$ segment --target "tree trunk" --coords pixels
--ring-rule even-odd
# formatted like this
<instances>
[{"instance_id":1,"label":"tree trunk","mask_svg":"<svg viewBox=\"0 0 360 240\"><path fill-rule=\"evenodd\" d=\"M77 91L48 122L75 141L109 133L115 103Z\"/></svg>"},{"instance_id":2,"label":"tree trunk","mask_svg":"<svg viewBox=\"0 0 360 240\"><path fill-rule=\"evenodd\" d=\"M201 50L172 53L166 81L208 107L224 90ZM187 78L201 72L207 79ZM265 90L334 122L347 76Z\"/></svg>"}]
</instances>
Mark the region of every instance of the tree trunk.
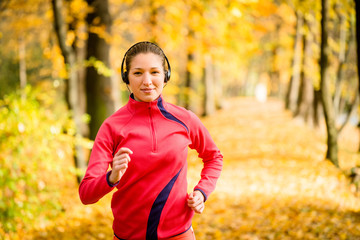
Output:
<instances>
[{"instance_id":1,"label":"tree trunk","mask_svg":"<svg viewBox=\"0 0 360 240\"><path fill-rule=\"evenodd\" d=\"M271 66L269 74L271 80L269 84L270 84L270 96L281 97L283 93L282 92L282 85L280 81L280 74L278 64L279 58L278 54L280 47L280 45L276 40L272 47L271 54L271 62L270 64ZM280 36L279 32L280 32L281 25L280 20L276 19L276 25L275 30L273 33L274 37L273 38L278 40Z\"/></svg>"},{"instance_id":2,"label":"tree trunk","mask_svg":"<svg viewBox=\"0 0 360 240\"><path fill-rule=\"evenodd\" d=\"M292 74L289 85L288 90L286 97L285 104L286 109L288 109L293 113L295 113L297 105L299 90L300 83L300 79L301 55L301 47L302 35L303 19L303 15L300 11L296 11L297 22L296 23L296 33L294 45L294 54L292 64Z\"/></svg>"},{"instance_id":3,"label":"tree trunk","mask_svg":"<svg viewBox=\"0 0 360 240\"><path fill-rule=\"evenodd\" d=\"M344 71L344 67L347 57L346 47L346 43L347 39L346 40L347 27L345 26L346 20L346 16L340 11L336 11L338 18L340 19L339 24L339 30L340 34L339 45L340 46L339 50L339 54L338 56L339 62L336 79L335 85L334 102L335 116L337 116L342 113L341 112L340 104L341 100L341 92L343 79ZM338 8L342 7L337 5L339 7Z\"/></svg>"},{"instance_id":4,"label":"tree trunk","mask_svg":"<svg viewBox=\"0 0 360 240\"><path fill-rule=\"evenodd\" d=\"M150 35L149 38L151 42L158 43L157 30L158 25L157 21L158 9L156 6L155 0L150 0L149 4L150 14L149 18L150 32L149 30Z\"/></svg>"},{"instance_id":5,"label":"tree trunk","mask_svg":"<svg viewBox=\"0 0 360 240\"><path fill-rule=\"evenodd\" d=\"M27 82L26 63L26 49L25 42L22 36L18 38L19 50L19 69L20 85L20 89L22 89L23 90L26 86ZM26 92L22 91L22 99L25 99L26 96L24 95L25 93Z\"/></svg>"},{"instance_id":6,"label":"tree trunk","mask_svg":"<svg viewBox=\"0 0 360 240\"><path fill-rule=\"evenodd\" d=\"M355 96L347 113L346 112L346 117L344 121L340 127L339 126L338 134L342 133L341 132L349 121L350 121L351 117L355 112L356 111L359 104L359 92L357 91Z\"/></svg>"},{"instance_id":7,"label":"tree trunk","mask_svg":"<svg viewBox=\"0 0 360 240\"><path fill-rule=\"evenodd\" d=\"M190 66L194 60L194 56L193 53L189 52L187 54L187 61L186 74L185 85L184 98L184 106L186 109L190 109L191 103L190 96L190 92L192 88L192 74L190 68Z\"/></svg>"},{"instance_id":8,"label":"tree trunk","mask_svg":"<svg viewBox=\"0 0 360 240\"><path fill-rule=\"evenodd\" d=\"M86 113L86 100L87 102L86 93L86 84L85 79L86 75L86 68L84 67L84 63L86 58L87 52L86 54L87 48L87 40L81 39L76 37L74 42L72 46L75 51L77 68L78 88L79 86L78 95L78 105L80 113L79 114L83 117ZM80 28L78 22L72 22L70 25L70 29L74 31L78 32L82 34L87 34L88 29L84 23ZM89 127L87 121L82 121L81 124L81 130L80 128L81 135L87 138L89 137ZM73 26L77 26L77 28Z\"/></svg>"},{"instance_id":9,"label":"tree trunk","mask_svg":"<svg viewBox=\"0 0 360 240\"><path fill-rule=\"evenodd\" d=\"M204 84L205 88L204 95L204 109L203 116L207 116L211 115L215 112L214 85L213 62L212 64L212 61L211 56L205 56L205 60L204 79Z\"/></svg>"},{"instance_id":10,"label":"tree trunk","mask_svg":"<svg viewBox=\"0 0 360 240\"><path fill-rule=\"evenodd\" d=\"M354 0L355 4L356 18L356 48L357 56L358 80L359 84L358 85L358 90L360 95L360 0Z\"/></svg>"},{"instance_id":11,"label":"tree trunk","mask_svg":"<svg viewBox=\"0 0 360 240\"><path fill-rule=\"evenodd\" d=\"M360 95L360 0L354 0L355 4L356 20L355 19L356 25L356 44L357 60L357 64L358 82L358 91ZM360 123L359 121L358 126L360 129ZM359 144L359 150L358 150L360 153L360 146Z\"/></svg>"},{"instance_id":12,"label":"tree trunk","mask_svg":"<svg viewBox=\"0 0 360 240\"><path fill-rule=\"evenodd\" d=\"M113 91L119 91L113 87L117 84L111 82L117 79L99 73L93 66L87 68L86 75L87 108L87 111L91 118L90 125L90 139L95 139L98 130L105 118L111 115L115 110L116 102L120 99L114 99ZM106 67L110 68L109 51L110 48L108 42L106 42L106 36L110 34L112 21L110 17L107 0L86 0L89 6L93 7L94 11L88 14L87 19L89 34L87 48L87 59L94 58L102 62ZM92 31L92 27L105 27L105 32L101 33L101 35Z\"/></svg>"},{"instance_id":13,"label":"tree trunk","mask_svg":"<svg viewBox=\"0 0 360 240\"><path fill-rule=\"evenodd\" d=\"M328 28L327 26L329 21L328 17L329 5L329 0L322 0L322 8L321 12L322 16L321 23L321 46L320 65L321 93L325 119L327 130L327 149L326 158L332 162L336 167L339 167L338 158L338 147L337 140L338 132L336 128L335 121L335 114L330 87L330 83L328 77L328 69L329 62L328 55L330 50L328 43Z\"/></svg>"},{"instance_id":14,"label":"tree trunk","mask_svg":"<svg viewBox=\"0 0 360 240\"><path fill-rule=\"evenodd\" d=\"M66 44L67 32L67 25L62 15L63 7L63 0L52 0L52 5L54 17L54 25L56 34L62 54L67 68L68 78L66 82L66 98L69 108L72 112L72 117L74 121L76 129L76 139L81 139L82 137L81 130L83 126L82 117L82 112L80 107L78 103L78 95L80 87L79 86L78 77L75 65L76 65L76 55L74 49L70 46ZM74 158L76 167L84 171L85 171L86 167L86 160L83 148L79 143L75 143L75 147L74 151L75 155ZM78 182L80 182L82 176L77 176Z\"/></svg>"},{"instance_id":15,"label":"tree trunk","mask_svg":"<svg viewBox=\"0 0 360 240\"><path fill-rule=\"evenodd\" d=\"M223 96L223 89L221 75L221 69L216 64L214 67L214 75L215 97L215 101L216 109L222 109L224 105Z\"/></svg>"},{"instance_id":16,"label":"tree trunk","mask_svg":"<svg viewBox=\"0 0 360 240\"><path fill-rule=\"evenodd\" d=\"M314 113L313 118L314 126L316 127L320 127L320 123L322 118L323 118L323 109L321 101L322 101L321 92L320 90L315 90L314 88L314 98L313 105Z\"/></svg>"},{"instance_id":17,"label":"tree trunk","mask_svg":"<svg viewBox=\"0 0 360 240\"><path fill-rule=\"evenodd\" d=\"M303 34L303 61L301 75L301 90L299 96L299 103L295 117L299 118L311 125L313 125L313 117L312 119L314 108L313 109L314 93L314 89L311 76L309 73L313 73L311 61L312 57L312 34L310 30L310 25L306 19L304 19L304 25L309 28L308 34Z\"/></svg>"},{"instance_id":18,"label":"tree trunk","mask_svg":"<svg viewBox=\"0 0 360 240\"><path fill-rule=\"evenodd\" d=\"M185 81L184 90L181 92L183 96L184 102L184 107L196 113L200 112L199 111L199 106L197 105L198 101L197 102L195 98L194 100L194 95L196 94L198 86L198 80L193 72L193 68L196 56L194 50L195 48L193 44L194 44L194 34L195 34L190 25L188 25L189 35L188 33L187 40L187 54L185 74Z\"/></svg>"}]
</instances>

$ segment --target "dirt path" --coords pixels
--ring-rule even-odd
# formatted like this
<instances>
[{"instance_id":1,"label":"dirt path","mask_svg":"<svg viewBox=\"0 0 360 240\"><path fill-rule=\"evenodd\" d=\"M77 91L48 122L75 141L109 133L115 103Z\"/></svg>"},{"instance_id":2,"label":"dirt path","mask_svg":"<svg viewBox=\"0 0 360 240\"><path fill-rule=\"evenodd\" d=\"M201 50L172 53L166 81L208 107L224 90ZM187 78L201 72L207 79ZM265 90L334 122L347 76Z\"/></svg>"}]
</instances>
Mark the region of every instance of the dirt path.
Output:
<instances>
[{"instance_id":1,"label":"dirt path","mask_svg":"<svg viewBox=\"0 0 360 240\"><path fill-rule=\"evenodd\" d=\"M323 135L315 132L311 129L295 122L284 109L280 102L271 100L265 104L257 103L250 99L241 99L230 102L228 108L220 112L217 116L204 120L224 154L224 169L216 191L207 204L207 211L202 215L195 218L194 227L197 231L197 239L339 239L360 239L359 215L360 199L356 199L350 191L348 183L340 171L336 169L327 161L323 160L326 148ZM351 145L346 147L340 157L348 161L359 162L359 156L349 153ZM343 141L350 141L352 136Z\"/></svg>"}]
</instances>

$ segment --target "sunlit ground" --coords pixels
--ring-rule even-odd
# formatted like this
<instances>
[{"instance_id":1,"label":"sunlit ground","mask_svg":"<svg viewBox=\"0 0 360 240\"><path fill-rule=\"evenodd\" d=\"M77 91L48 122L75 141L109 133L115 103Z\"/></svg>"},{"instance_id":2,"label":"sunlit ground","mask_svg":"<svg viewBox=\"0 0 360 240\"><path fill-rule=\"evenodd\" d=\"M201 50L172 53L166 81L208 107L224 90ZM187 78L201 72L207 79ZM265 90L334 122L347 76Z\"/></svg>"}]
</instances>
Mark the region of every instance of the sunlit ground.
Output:
<instances>
[{"instance_id":1,"label":"sunlit ground","mask_svg":"<svg viewBox=\"0 0 360 240\"><path fill-rule=\"evenodd\" d=\"M266 103L258 103L250 99L241 98L227 103L225 109L212 116L203 120L224 155L224 168L216 190L207 201L204 213L194 218L193 225L198 240L211 239L343 239L360 239L360 198L355 197L348 182L340 171L324 159L326 147L323 131L315 131L291 119L290 114L284 111L282 103L271 99ZM74 184L64 191L64 214L55 222L42 226L37 226L33 232L25 235L19 230L19 238L26 239L112 239L112 217L110 207L110 195L94 205L83 206L78 199L77 188ZM358 133L356 129L348 127L341 136L340 158L344 171L360 162L360 158L356 151L358 144ZM192 150L189 159L189 189L198 181L201 168L201 162Z\"/></svg>"},{"instance_id":2,"label":"sunlit ground","mask_svg":"<svg viewBox=\"0 0 360 240\"><path fill-rule=\"evenodd\" d=\"M265 104L256 103L247 99L243 99L236 102L231 102L228 108L213 118L206 119L205 122L224 154L224 169L216 190L207 204L207 208L203 215L196 217L194 223L198 239L360 239L360 200L351 193L349 185L340 170L335 169L331 163L323 160L326 150L325 139L321 131L315 132L310 128L298 123L291 119L289 113L284 112L282 104L276 101L270 101ZM340 138L342 142L340 156L341 162L344 167L354 166L360 159L356 152L358 141L357 129L347 128ZM191 171L191 175L196 175L195 171Z\"/></svg>"}]
</instances>

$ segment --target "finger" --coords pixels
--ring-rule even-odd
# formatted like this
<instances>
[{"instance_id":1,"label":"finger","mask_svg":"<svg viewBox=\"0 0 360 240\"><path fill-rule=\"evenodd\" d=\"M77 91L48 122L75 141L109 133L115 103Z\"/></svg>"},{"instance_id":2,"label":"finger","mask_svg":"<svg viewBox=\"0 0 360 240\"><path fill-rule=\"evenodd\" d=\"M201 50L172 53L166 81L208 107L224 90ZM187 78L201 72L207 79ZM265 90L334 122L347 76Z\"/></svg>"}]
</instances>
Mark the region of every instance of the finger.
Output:
<instances>
[{"instance_id":1,"label":"finger","mask_svg":"<svg viewBox=\"0 0 360 240\"><path fill-rule=\"evenodd\" d=\"M188 206L191 207L197 207L195 206L199 205L199 203L192 201L188 201Z\"/></svg>"},{"instance_id":2,"label":"finger","mask_svg":"<svg viewBox=\"0 0 360 240\"><path fill-rule=\"evenodd\" d=\"M193 207L195 202L193 199L188 199L187 202L188 202L188 206Z\"/></svg>"},{"instance_id":3,"label":"finger","mask_svg":"<svg viewBox=\"0 0 360 240\"><path fill-rule=\"evenodd\" d=\"M131 154L133 154L132 150L130 150L130 149L126 147L121 147L123 148L120 148L116 154L115 155L115 156L120 155L124 153Z\"/></svg>"},{"instance_id":4,"label":"finger","mask_svg":"<svg viewBox=\"0 0 360 240\"><path fill-rule=\"evenodd\" d=\"M191 208L191 209L197 213L202 213L204 208L204 206L202 205L200 206L199 206Z\"/></svg>"},{"instance_id":5,"label":"finger","mask_svg":"<svg viewBox=\"0 0 360 240\"><path fill-rule=\"evenodd\" d=\"M125 163L126 165L130 162L129 161L128 159L114 159L111 167L114 169L115 168L118 166L124 165Z\"/></svg>"},{"instance_id":6,"label":"finger","mask_svg":"<svg viewBox=\"0 0 360 240\"><path fill-rule=\"evenodd\" d=\"M126 164L127 164L131 161L127 158L114 158L112 163L112 167L119 165Z\"/></svg>"},{"instance_id":7,"label":"finger","mask_svg":"<svg viewBox=\"0 0 360 240\"><path fill-rule=\"evenodd\" d=\"M204 210L204 207L206 206L202 205L197 211L197 213L201 214Z\"/></svg>"},{"instance_id":8,"label":"finger","mask_svg":"<svg viewBox=\"0 0 360 240\"><path fill-rule=\"evenodd\" d=\"M204 209L204 204L200 204L202 205L198 205L198 206L194 208L194 211L197 213L202 213L202 212Z\"/></svg>"},{"instance_id":9,"label":"finger","mask_svg":"<svg viewBox=\"0 0 360 240\"><path fill-rule=\"evenodd\" d=\"M116 168L120 166L127 166L129 162L128 163L127 159L121 159L123 160L114 161L112 167L112 168Z\"/></svg>"},{"instance_id":10,"label":"finger","mask_svg":"<svg viewBox=\"0 0 360 240\"><path fill-rule=\"evenodd\" d=\"M124 164L120 164L113 166L112 170L115 171L119 172L127 169L128 168L128 164L126 163L122 163Z\"/></svg>"},{"instance_id":11,"label":"finger","mask_svg":"<svg viewBox=\"0 0 360 240\"><path fill-rule=\"evenodd\" d=\"M204 204L200 201L196 201L194 202L190 201L189 203L188 201L188 206L191 208L195 208L201 205L202 204Z\"/></svg>"},{"instance_id":12,"label":"finger","mask_svg":"<svg viewBox=\"0 0 360 240\"><path fill-rule=\"evenodd\" d=\"M201 198L199 197L195 197L191 199L188 199L188 203L192 204L197 205L201 204L203 202Z\"/></svg>"},{"instance_id":13,"label":"finger","mask_svg":"<svg viewBox=\"0 0 360 240\"><path fill-rule=\"evenodd\" d=\"M127 154L120 154L122 155L115 156L113 159L113 161L117 161L124 160L129 161L127 162L131 161L131 159L129 155Z\"/></svg>"},{"instance_id":14,"label":"finger","mask_svg":"<svg viewBox=\"0 0 360 240\"><path fill-rule=\"evenodd\" d=\"M195 190L194 192L194 196L195 195L200 198L201 201L204 201L205 199L204 194L203 196L203 192L202 194L199 190Z\"/></svg>"},{"instance_id":15,"label":"finger","mask_svg":"<svg viewBox=\"0 0 360 240\"><path fill-rule=\"evenodd\" d=\"M194 196L194 193L192 192L188 195L188 199L192 200Z\"/></svg>"}]
</instances>

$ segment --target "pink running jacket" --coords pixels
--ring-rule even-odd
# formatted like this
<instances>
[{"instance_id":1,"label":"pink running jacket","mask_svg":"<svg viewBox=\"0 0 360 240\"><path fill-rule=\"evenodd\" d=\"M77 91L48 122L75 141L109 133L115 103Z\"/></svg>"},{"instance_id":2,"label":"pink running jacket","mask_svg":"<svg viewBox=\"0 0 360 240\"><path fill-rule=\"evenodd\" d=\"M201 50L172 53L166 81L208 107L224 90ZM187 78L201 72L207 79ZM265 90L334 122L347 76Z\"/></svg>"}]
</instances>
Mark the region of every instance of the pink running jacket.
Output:
<instances>
[{"instance_id":1,"label":"pink running jacket","mask_svg":"<svg viewBox=\"0 0 360 240\"><path fill-rule=\"evenodd\" d=\"M188 147L196 150L203 161L204 166L201 172L201 179L194 189L202 192L206 199L214 189L222 168L222 156L207 130L195 114L183 108L164 102L161 96L156 100L152 102L139 102L130 97L129 102L104 121L97 134L91 154L87 170L79 188L80 199L85 204L91 204L96 202L116 186L117 190L113 195L111 205L114 217L113 230L116 237L120 239L156 240L170 237L183 233L191 227L191 221L194 213L187 205L187 159ZM113 157L121 147L127 147L133 151L127 170L121 179L116 185L112 185L108 179L110 172L108 170L112 163Z\"/></svg>"}]
</instances>

